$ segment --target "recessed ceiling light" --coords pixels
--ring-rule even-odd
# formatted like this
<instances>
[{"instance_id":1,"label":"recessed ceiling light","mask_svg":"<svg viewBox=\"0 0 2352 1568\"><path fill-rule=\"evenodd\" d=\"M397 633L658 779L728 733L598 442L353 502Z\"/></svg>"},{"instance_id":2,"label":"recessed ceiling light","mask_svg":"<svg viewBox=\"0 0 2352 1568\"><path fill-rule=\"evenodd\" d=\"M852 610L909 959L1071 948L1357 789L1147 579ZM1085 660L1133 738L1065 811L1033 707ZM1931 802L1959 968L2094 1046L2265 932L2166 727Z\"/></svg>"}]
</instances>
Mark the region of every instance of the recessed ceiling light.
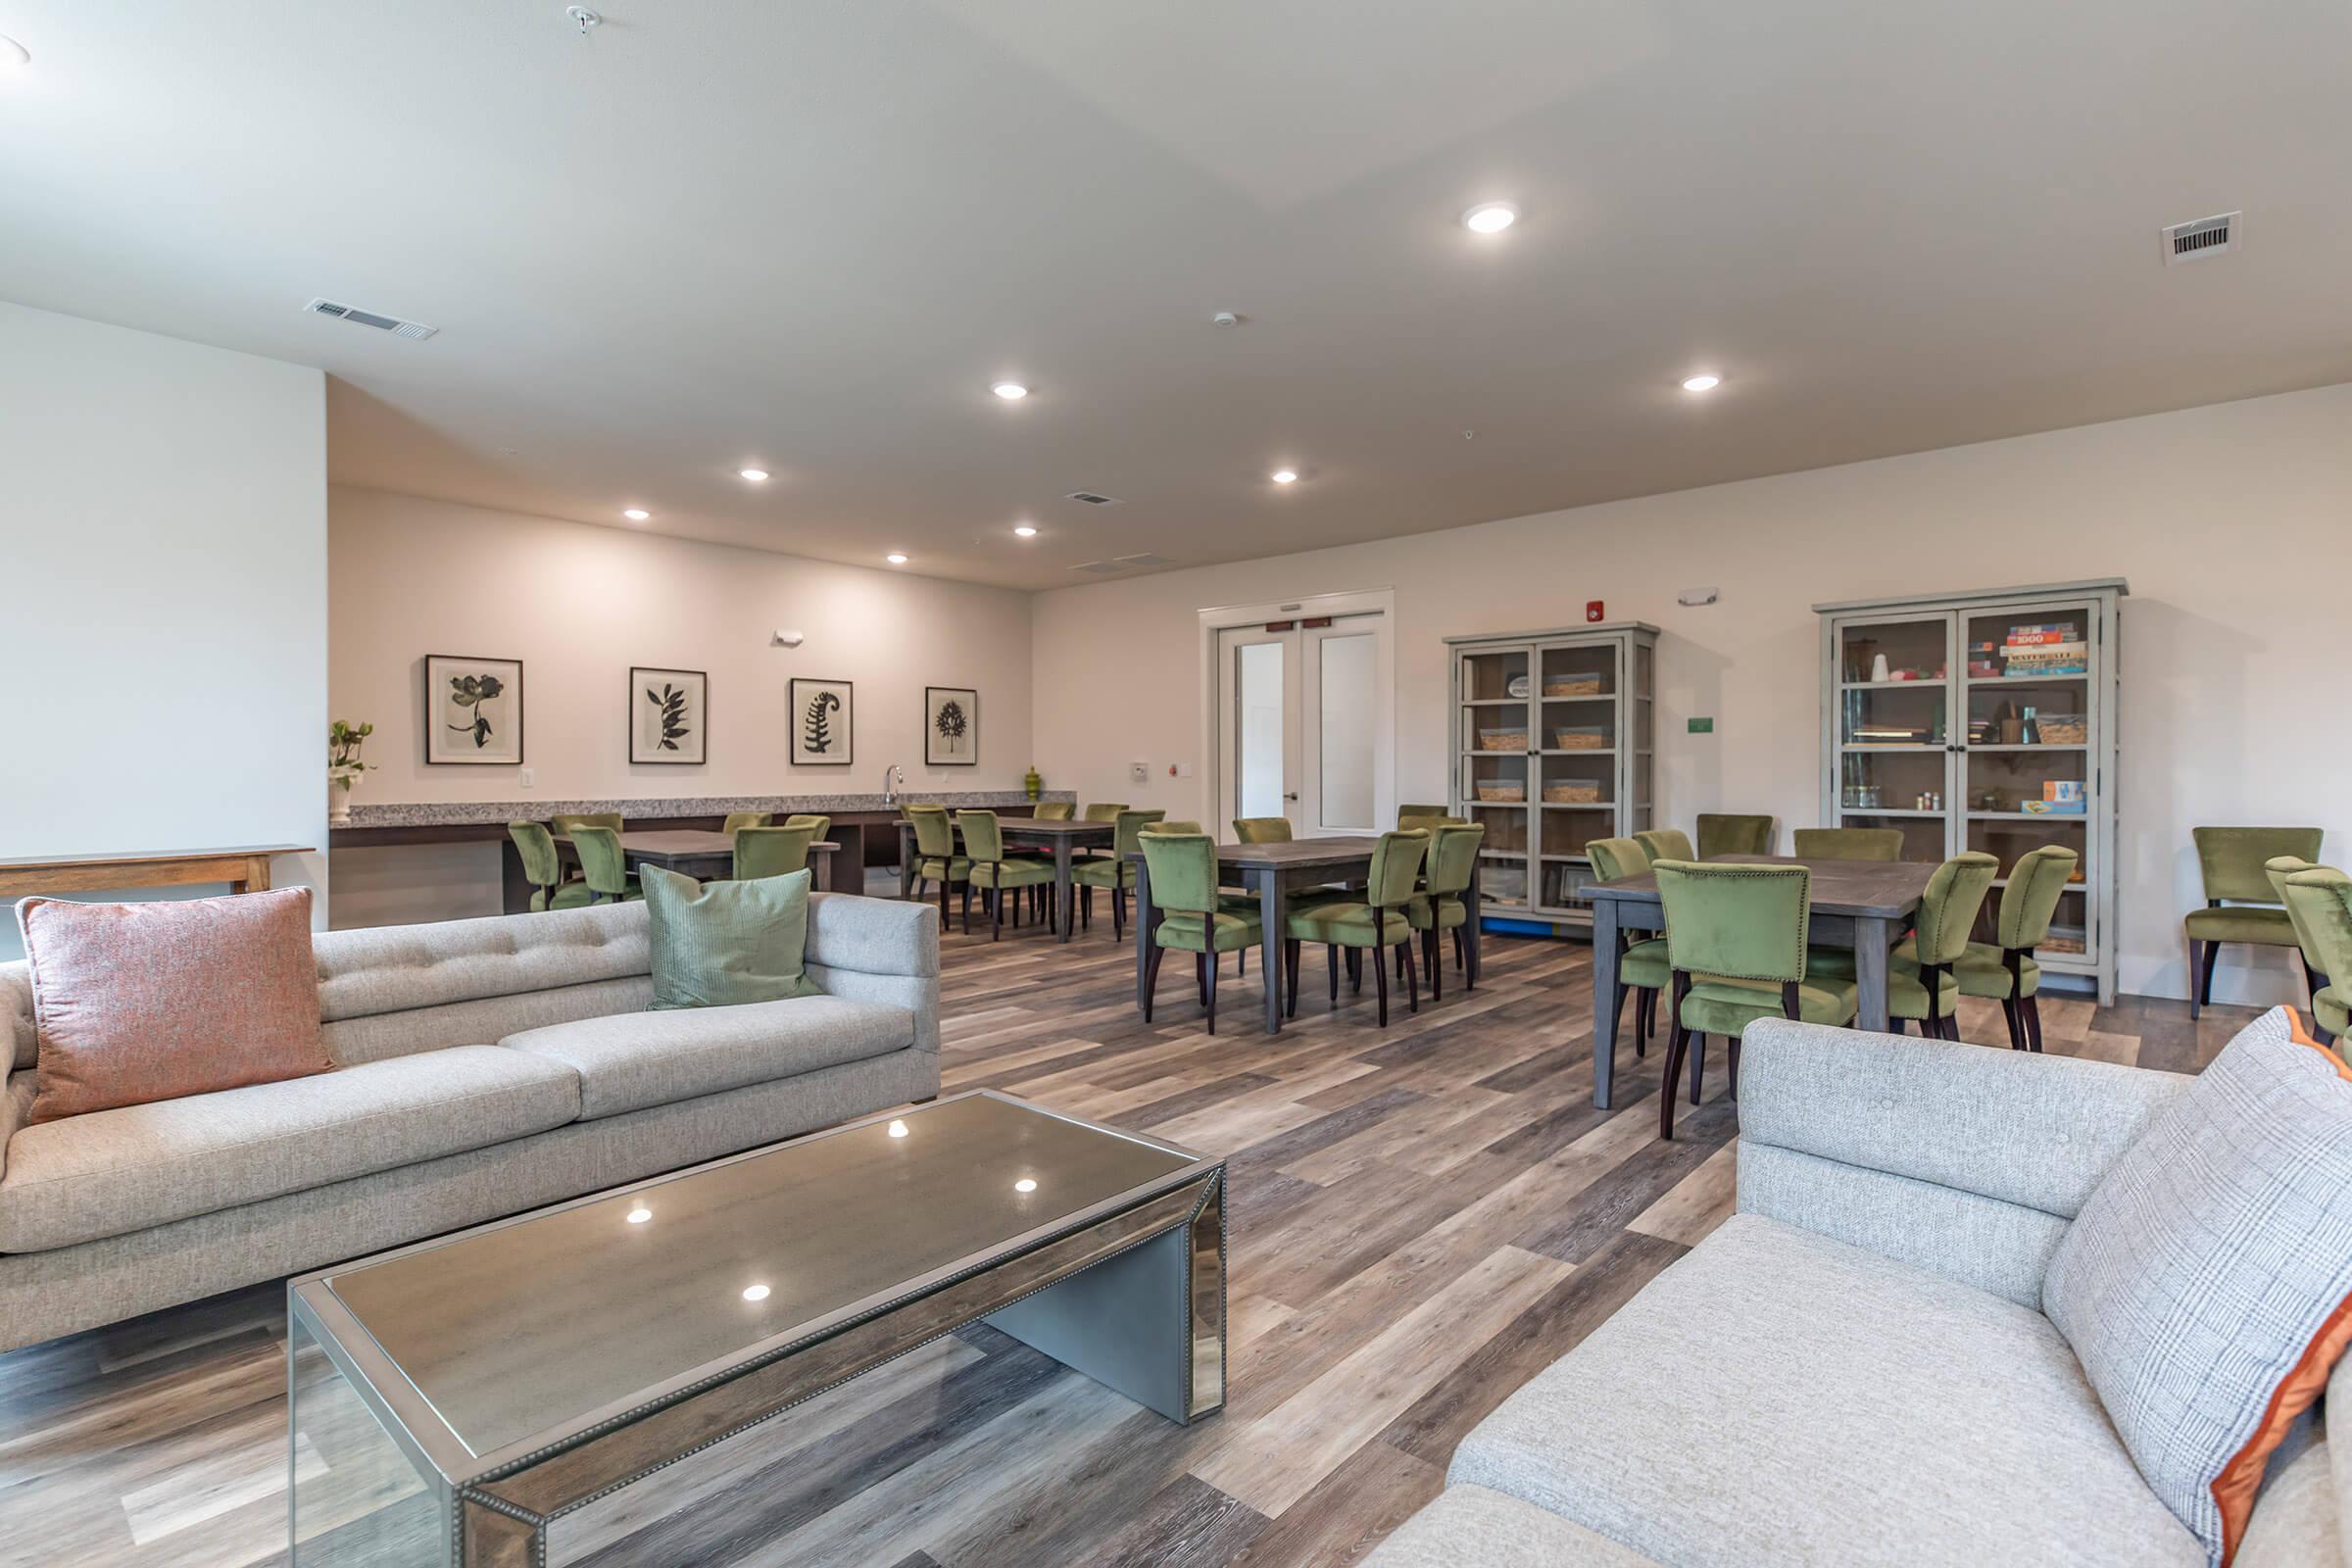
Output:
<instances>
[{"instance_id":1,"label":"recessed ceiling light","mask_svg":"<svg viewBox=\"0 0 2352 1568\"><path fill-rule=\"evenodd\" d=\"M740 477L747 481L757 483L765 481L771 476L767 470L756 467L746 467L739 470Z\"/></svg>"},{"instance_id":2,"label":"recessed ceiling light","mask_svg":"<svg viewBox=\"0 0 2352 1568\"><path fill-rule=\"evenodd\" d=\"M1018 537L1026 539L1035 537L1039 531L1036 526L1024 523L1015 525L1012 531Z\"/></svg>"},{"instance_id":3,"label":"recessed ceiling light","mask_svg":"<svg viewBox=\"0 0 2352 1568\"><path fill-rule=\"evenodd\" d=\"M1029 393L1029 388L1021 383L1007 380L995 383L991 389L999 398L1010 401L1017 401L1026 397Z\"/></svg>"},{"instance_id":4,"label":"recessed ceiling light","mask_svg":"<svg viewBox=\"0 0 2352 1568\"><path fill-rule=\"evenodd\" d=\"M1296 470L1288 468L1275 470L1270 476L1273 482L1284 485L1295 483L1299 476Z\"/></svg>"},{"instance_id":5,"label":"recessed ceiling light","mask_svg":"<svg viewBox=\"0 0 2352 1568\"><path fill-rule=\"evenodd\" d=\"M8 71L27 67L29 63L29 52L18 41L5 35L0 35L0 71Z\"/></svg>"},{"instance_id":6,"label":"recessed ceiling light","mask_svg":"<svg viewBox=\"0 0 2352 1568\"><path fill-rule=\"evenodd\" d=\"M647 1223L653 1216L652 1211L641 1205L631 1209L625 1216L628 1223L635 1224Z\"/></svg>"},{"instance_id":7,"label":"recessed ceiling light","mask_svg":"<svg viewBox=\"0 0 2352 1568\"><path fill-rule=\"evenodd\" d=\"M1685 391L1694 393L1702 393L1713 389L1720 385L1721 378L1713 374L1702 373L1689 377L1681 383Z\"/></svg>"},{"instance_id":8,"label":"recessed ceiling light","mask_svg":"<svg viewBox=\"0 0 2352 1568\"><path fill-rule=\"evenodd\" d=\"M1474 232L1489 234L1500 232L1515 223L1519 215L1515 206L1506 202L1491 202L1475 206L1464 213L1461 221Z\"/></svg>"},{"instance_id":9,"label":"recessed ceiling light","mask_svg":"<svg viewBox=\"0 0 2352 1568\"><path fill-rule=\"evenodd\" d=\"M634 521L642 521L649 520L651 515L649 511L639 508L628 508L623 511L622 514L626 519Z\"/></svg>"},{"instance_id":10,"label":"recessed ceiling light","mask_svg":"<svg viewBox=\"0 0 2352 1568\"><path fill-rule=\"evenodd\" d=\"M902 553L893 552L886 556L886 561L890 564L896 565L902 565L906 564L908 560L907 556Z\"/></svg>"},{"instance_id":11,"label":"recessed ceiling light","mask_svg":"<svg viewBox=\"0 0 2352 1568\"><path fill-rule=\"evenodd\" d=\"M759 1301L767 1298L770 1293L770 1288L762 1283L746 1288L742 1293L742 1298L748 1301Z\"/></svg>"},{"instance_id":12,"label":"recessed ceiling light","mask_svg":"<svg viewBox=\"0 0 2352 1568\"><path fill-rule=\"evenodd\" d=\"M1024 1194L1036 1191L1038 1184L1033 1178L1022 1178L1013 1183L1015 1192Z\"/></svg>"}]
</instances>

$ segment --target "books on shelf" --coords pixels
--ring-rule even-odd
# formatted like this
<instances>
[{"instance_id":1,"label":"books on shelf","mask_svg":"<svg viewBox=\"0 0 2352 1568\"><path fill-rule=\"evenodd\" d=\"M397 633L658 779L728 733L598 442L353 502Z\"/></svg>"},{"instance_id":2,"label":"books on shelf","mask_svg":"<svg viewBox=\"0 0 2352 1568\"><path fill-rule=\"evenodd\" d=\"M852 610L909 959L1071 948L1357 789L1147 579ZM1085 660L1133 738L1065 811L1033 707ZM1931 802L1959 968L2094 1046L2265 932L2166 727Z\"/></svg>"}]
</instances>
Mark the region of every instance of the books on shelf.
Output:
<instances>
[{"instance_id":1,"label":"books on shelf","mask_svg":"<svg viewBox=\"0 0 2352 1568\"><path fill-rule=\"evenodd\" d=\"M2010 678L2025 678L2086 674L2088 647L2075 623L2065 622L2013 626L1999 651L2004 665L1998 673Z\"/></svg>"},{"instance_id":2,"label":"books on shelf","mask_svg":"<svg viewBox=\"0 0 2352 1568\"><path fill-rule=\"evenodd\" d=\"M2080 634L2074 622L2054 622L2029 625L2012 626L2007 635L2005 645L2011 649L2063 644L2080 640Z\"/></svg>"}]
</instances>

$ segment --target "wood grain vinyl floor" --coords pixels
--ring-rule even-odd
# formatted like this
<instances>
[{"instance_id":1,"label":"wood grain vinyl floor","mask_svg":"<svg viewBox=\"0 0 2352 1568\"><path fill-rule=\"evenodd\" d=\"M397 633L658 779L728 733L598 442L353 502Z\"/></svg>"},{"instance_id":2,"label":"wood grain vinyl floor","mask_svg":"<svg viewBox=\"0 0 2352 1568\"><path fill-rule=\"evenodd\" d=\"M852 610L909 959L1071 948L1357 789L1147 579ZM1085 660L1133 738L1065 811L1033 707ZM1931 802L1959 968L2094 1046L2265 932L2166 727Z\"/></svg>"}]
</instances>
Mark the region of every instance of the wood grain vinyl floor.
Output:
<instances>
[{"instance_id":1,"label":"wood grain vinyl floor","mask_svg":"<svg viewBox=\"0 0 2352 1568\"><path fill-rule=\"evenodd\" d=\"M1512 1390L1564 1351L1721 1221L1732 1201L1736 1118L1715 1067L1700 1108L1682 1107L1674 1144L1654 1137L1659 1048L1640 1061L1622 1045L1617 1109L1591 1107L1589 949L1568 943L1490 939L1486 981L1377 1028L1370 992L1328 1008L1319 955L1306 957L1299 1019L1273 1041L1255 1030L1256 969L1221 997L1220 1036L1204 1035L1187 970L1166 967L1156 1023L1144 1026L1132 1004L1132 947L1112 945L1106 923L1063 949L1031 929L947 941L945 1087L989 1086L1231 1156L1231 1404L1193 1429L1177 1428L985 1326L947 1339L563 1521L550 1560L604 1568L869 1564L885 1568L1007 1568L1339 1564L1352 1561L1438 1490L1456 1440ZM285 1562L283 1291L271 1284L0 1357L0 1564L60 1568L234 1568ZM2201 1066L2251 1013L2129 998L2111 1009L2058 999L2044 1004L2049 1050L2187 1072ZM1986 1045L2005 1041L1996 1008L1970 1003L1963 1033Z\"/></svg>"}]
</instances>

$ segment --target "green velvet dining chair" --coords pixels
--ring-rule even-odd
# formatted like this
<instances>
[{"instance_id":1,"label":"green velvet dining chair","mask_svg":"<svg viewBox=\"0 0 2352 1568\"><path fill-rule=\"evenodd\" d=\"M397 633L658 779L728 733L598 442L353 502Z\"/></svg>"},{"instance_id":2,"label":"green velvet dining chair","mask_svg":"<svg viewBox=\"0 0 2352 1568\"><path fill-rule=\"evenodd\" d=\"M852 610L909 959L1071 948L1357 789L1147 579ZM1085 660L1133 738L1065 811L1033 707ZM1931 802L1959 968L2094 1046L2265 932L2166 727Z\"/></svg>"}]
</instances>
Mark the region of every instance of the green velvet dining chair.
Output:
<instances>
[{"instance_id":1,"label":"green velvet dining chair","mask_svg":"<svg viewBox=\"0 0 2352 1568\"><path fill-rule=\"evenodd\" d=\"M551 816L550 823L553 834L559 838L570 836L576 828L583 826L608 828L616 833L624 830L623 815L618 812L596 812L592 813L561 813Z\"/></svg>"},{"instance_id":2,"label":"green velvet dining chair","mask_svg":"<svg viewBox=\"0 0 2352 1568\"><path fill-rule=\"evenodd\" d=\"M1107 858L1097 858L1073 864L1071 872L1074 895L1078 902L1077 913L1083 928L1091 931L1091 909L1094 891L1100 887L1109 892L1114 942L1123 941L1127 894L1136 885L1132 858L1140 849L1140 838L1145 828L1164 818L1162 808L1122 811L1115 820L1113 854Z\"/></svg>"},{"instance_id":3,"label":"green velvet dining chair","mask_svg":"<svg viewBox=\"0 0 2352 1568\"><path fill-rule=\"evenodd\" d=\"M1115 822L1119 813L1129 808L1125 803L1090 803L1085 807L1081 819L1092 822Z\"/></svg>"},{"instance_id":4,"label":"green velvet dining chair","mask_svg":"<svg viewBox=\"0 0 2352 1568\"><path fill-rule=\"evenodd\" d=\"M2278 896L2263 868L2272 858L2289 857L2316 861L2324 836L2323 829L2296 827L2196 827L2192 829L2207 907L2189 911L2182 923L2188 945L2191 1017L2211 1003L2212 985L2221 946L2231 943L2265 947L2298 948L2294 927L2283 907L2270 903Z\"/></svg>"},{"instance_id":5,"label":"green velvet dining chair","mask_svg":"<svg viewBox=\"0 0 2352 1568\"><path fill-rule=\"evenodd\" d=\"M1858 989L1852 980L1810 976L1806 965L1810 907L1810 869L1801 865L1709 862L1664 859L1653 863L1667 927L1672 990L1672 1025L1660 1092L1660 1138L1672 1139L1675 1086L1688 1054L1690 1103L1699 1103L1706 1036L1721 1035L1728 1041L1731 1092L1737 1095L1740 1042L1746 1028L1759 1018L1784 1017L1830 1025L1848 1025L1858 1012Z\"/></svg>"},{"instance_id":6,"label":"green velvet dining chair","mask_svg":"<svg viewBox=\"0 0 2352 1568\"><path fill-rule=\"evenodd\" d=\"M1637 1057L1645 1055L1647 1041L1653 1029L1658 999L1672 982L1667 941L1657 937L1638 939L1634 932L1620 931L1617 960L1620 989L1617 1012L1608 1020L1608 1037L1601 1048L1613 1053L1628 994L1635 1003L1635 1038ZM1641 843L1628 837L1589 841L1585 848L1596 881L1612 881L1648 872L1651 863Z\"/></svg>"},{"instance_id":7,"label":"green velvet dining chair","mask_svg":"<svg viewBox=\"0 0 2352 1568\"><path fill-rule=\"evenodd\" d=\"M1771 855L1777 840L1777 817L1767 814L1699 813L1696 818L1696 858L1707 860L1730 855Z\"/></svg>"},{"instance_id":8,"label":"green velvet dining chair","mask_svg":"<svg viewBox=\"0 0 2352 1568\"><path fill-rule=\"evenodd\" d=\"M1218 956L1227 952L1241 953L1263 943L1262 923L1256 910L1229 907L1220 896L1216 845L1206 834L1174 832L1163 822L1138 834L1137 841L1150 876L1153 907L1159 912L1145 955L1144 1018L1150 1023L1160 963L1165 951L1184 951L1195 955L1196 982L1210 1035L1215 1033Z\"/></svg>"},{"instance_id":9,"label":"green velvet dining chair","mask_svg":"<svg viewBox=\"0 0 2352 1568\"><path fill-rule=\"evenodd\" d=\"M2044 939L2080 859L2074 849L2045 844L2024 854L2010 868L1995 910L1993 943L1968 942L1953 968L1962 996L2000 1002L2013 1050L2041 1053L2042 1040L2037 1002L2039 971L2034 949Z\"/></svg>"},{"instance_id":10,"label":"green velvet dining chair","mask_svg":"<svg viewBox=\"0 0 2352 1568\"><path fill-rule=\"evenodd\" d=\"M1904 1023L1916 1023L1924 1037L1958 1041L1957 1012L1961 989L1955 968L1967 956L1978 916L1999 871L1998 858L1982 852L1965 852L1946 860L1929 877L1916 912L1913 933L1893 949L1888 957L1888 1016L1893 1032L1902 1033Z\"/></svg>"},{"instance_id":11,"label":"green velvet dining chair","mask_svg":"<svg viewBox=\"0 0 2352 1568\"><path fill-rule=\"evenodd\" d=\"M1238 817L1232 820L1237 843L1246 844L1291 842L1295 836L1288 817Z\"/></svg>"},{"instance_id":12,"label":"green velvet dining chair","mask_svg":"<svg viewBox=\"0 0 2352 1568\"><path fill-rule=\"evenodd\" d=\"M2352 1031L2352 877L2333 867L2319 866L2287 876L2284 889L2313 944L2319 960L2316 967L2328 981L2312 998L2312 1013L2321 1044L2330 1045Z\"/></svg>"},{"instance_id":13,"label":"green velvet dining chair","mask_svg":"<svg viewBox=\"0 0 2352 1568\"><path fill-rule=\"evenodd\" d=\"M1420 935L1425 977L1434 1003L1442 999L1441 935L1451 934L1455 961L1464 971L1465 991L1475 989L1461 936L1469 917L1467 895L1486 832L1484 824L1442 825L1432 831L1421 886L1406 905L1407 923Z\"/></svg>"},{"instance_id":14,"label":"green velvet dining chair","mask_svg":"<svg viewBox=\"0 0 2352 1568\"><path fill-rule=\"evenodd\" d=\"M1900 861L1906 842L1902 830L1895 828L1799 828L1792 831L1792 853L1796 858L1883 861Z\"/></svg>"},{"instance_id":15,"label":"green velvet dining chair","mask_svg":"<svg viewBox=\"0 0 2352 1568\"><path fill-rule=\"evenodd\" d=\"M1072 801L1040 801L1034 806L1032 815L1036 820L1071 820L1076 807Z\"/></svg>"},{"instance_id":16,"label":"green velvet dining chair","mask_svg":"<svg viewBox=\"0 0 2352 1568\"><path fill-rule=\"evenodd\" d=\"M721 831L731 839L738 829L746 827L764 827L770 825L773 813L762 811L737 811L726 814Z\"/></svg>"},{"instance_id":17,"label":"green velvet dining chair","mask_svg":"<svg viewBox=\"0 0 2352 1568\"><path fill-rule=\"evenodd\" d=\"M1689 837L1677 829L1666 828L1638 831L1632 836L1642 848L1648 860L1652 862L1663 859L1692 860L1698 858Z\"/></svg>"},{"instance_id":18,"label":"green velvet dining chair","mask_svg":"<svg viewBox=\"0 0 2352 1568\"><path fill-rule=\"evenodd\" d=\"M596 903L621 902L642 899L638 877L627 872L618 830L605 826L575 826L569 834L583 870L583 878Z\"/></svg>"},{"instance_id":19,"label":"green velvet dining chair","mask_svg":"<svg viewBox=\"0 0 2352 1568\"><path fill-rule=\"evenodd\" d=\"M1331 998L1336 1005L1341 956L1345 951L1355 985L1360 985L1360 967L1368 954L1377 984L1379 1024L1388 1023L1389 971L1393 950L1402 949L1409 1007L1417 1013L1419 985L1411 961L1412 928L1408 911L1430 848L1431 832L1423 829L1400 829L1382 834L1370 858L1367 884L1360 894L1320 900L1291 908L1286 919L1284 956L1289 983L1289 1008L1295 1013L1301 946L1309 941L1325 946Z\"/></svg>"},{"instance_id":20,"label":"green velvet dining chair","mask_svg":"<svg viewBox=\"0 0 2352 1568\"><path fill-rule=\"evenodd\" d=\"M2307 996L2314 996L2331 982L2318 956L2319 949L2308 934L2303 916L2295 902L2287 899L2285 889L2286 878L2304 871L2323 868L2314 862L2295 856L2273 857L2265 864L2265 876L2272 886L2278 902L2286 910L2297 941L2307 988Z\"/></svg>"},{"instance_id":21,"label":"green velvet dining chair","mask_svg":"<svg viewBox=\"0 0 2352 1568\"><path fill-rule=\"evenodd\" d=\"M808 827L811 831L811 842L822 842L829 839L832 820L829 815L814 813L792 813L787 816L781 825L787 827Z\"/></svg>"},{"instance_id":22,"label":"green velvet dining chair","mask_svg":"<svg viewBox=\"0 0 2352 1568\"><path fill-rule=\"evenodd\" d=\"M1403 804L1397 808L1397 828L1407 830L1424 826L1427 822L1446 820L1450 815L1450 808L1444 804Z\"/></svg>"},{"instance_id":23,"label":"green velvet dining chair","mask_svg":"<svg viewBox=\"0 0 2352 1568\"><path fill-rule=\"evenodd\" d=\"M1163 833L1173 835L1194 835L1202 833L1201 823L1196 821L1169 819L1164 818L1144 827L1143 831L1149 833Z\"/></svg>"},{"instance_id":24,"label":"green velvet dining chair","mask_svg":"<svg viewBox=\"0 0 2352 1568\"><path fill-rule=\"evenodd\" d=\"M963 885L964 930L969 934L969 858L956 852L956 831L947 807L928 803L906 806L905 814L914 831L916 856L908 873L913 880L913 897L922 899L929 883L938 883L941 932L949 930L951 890L956 885Z\"/></svg>"},{"instance_id":25,"label":"green velvet dining chair","mask_svg":"<svg viewBox=\"0 0 2352 1568\"><path fill-rule=\"evenodd\" d=\"M583 878L565 878L561 856L548 826L537 821L519 820L508 823L509 834L519 855L524 877L534 887L527 906L532 912L577 907L593 902L595 896Z\"/></svg>"},{"instance_id":26,"label":"green velvet dining chair","mask_svg":"<svg viewBox=\"0 0 2352 1568\"><path fill-rule=\"evenodd\" d=\"M737 829L733 836L732 877L739 880L791 874L808 868L808 846L817 837L811 827L751 825Z\"/></svg>"},{"instance_id":27,"label":"green velvet dining chair","mask_svg":"<svg viewBox=\"0 0 2352 1568\"><path fill-rule=\"evenodd\" d=\"M974 888L983 892L992 916L992 941L1000 940L1008 903L1015 929L1019 924L1020 905L1017 895L1020 889L1052 884L1055 878L1053 865L1030 858L1006 857L998 815L990 809L963 809L955 814L970 865L966 899ZM1007 892L1016 896L1008 901Z\"/></svg>"}]
</instances>

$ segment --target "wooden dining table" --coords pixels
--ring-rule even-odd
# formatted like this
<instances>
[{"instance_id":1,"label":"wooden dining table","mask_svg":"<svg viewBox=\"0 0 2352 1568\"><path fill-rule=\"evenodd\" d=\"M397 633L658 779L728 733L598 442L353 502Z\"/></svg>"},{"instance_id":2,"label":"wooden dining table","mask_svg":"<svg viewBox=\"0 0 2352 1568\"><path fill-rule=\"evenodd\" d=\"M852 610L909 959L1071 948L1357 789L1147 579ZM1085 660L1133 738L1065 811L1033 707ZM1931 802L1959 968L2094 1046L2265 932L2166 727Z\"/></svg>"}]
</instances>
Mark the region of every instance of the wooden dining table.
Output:
<instances>
[{"instance_id":1,"label":"wooden dining table","mask_svg":"<svg viewBox=\"0 0 2352 1568\"><path fill-rule=\"evenodd\" d=\"M1937 868L1936 863L1811 858L1750 855L1725 855L1711 858L1729 862L1808 866L1811 871L1808 944L1853 951L1859 1002L1857 1027L1884 1031L1888 1023L1888 955L1912 924L1928 882ZM1593 1099L1596 1108L1610 1108L1621 988L1615 959L1621 932L1664 931L1665 919L1654 874L1647 872L1585 886L1593 907Z\"/></svg>"},{"instance_id":2,"label":"wooden dining table","mask_svg":"<svg viewBox=\"0 0 2352 1568\"><path fill-rule=\"evenodd\" d=\"M618 836L626 869L634 872L647 863L705 880L732 878L734 846L731 834L703 830L625 830ZM812 841L808 848L814 889L829 891L833 885L833 856L840 846L835 841ZM568 848L572 844L569 835L557 834L557 842Z\"/></svg>"},{"instance_id":3,"label":"wooden dining table","mask_svg":"<svg viewBox=\"0 0 2352 1568\"><path fill-rule=\"evenodd\" d=\"M1072 872L1075 849L1113 846L1116 828L1112 822L1078 819L1043 819L999 815L1001 840L1005 846L1048 849L1053 853L1054 874L1056 937L1063 944L1071 940L1073 920ZM912 898L914 879L910 873L916 858L913 822L902 818L900 825L900 897ZM960 840L961 830L951 815L950 821Z\"/></svg>"},{"instance_id":4,"label":"wooden dining table","mask_svg":"<svg viewBox=\"0 0 2352 1568\"><path fill-rule=\"evenodd\" d=\"M1264 1032L1279 1034L1284 1011L1284 965L1277 945L1283 940L1291 892L1338 884L1367 885L1372 856L1381 841L1378 835L1345 835L1250 844L1223 844L1216 847L1220 886L1239 886L1257 896L1265 942L1260 968L1265 1004ZM1133 856L1137 897L1137 996L1139 1007L1150 993L1149 952L1159 914L1151 897L1148 865L1140 852ZM1474 984L1480 973L1480 920L1471 917L1463 925L1466 971ZM1473 912L1479 907L1480 884L1475 866L1465 897Z\"/></svg>"}]
</instances>

